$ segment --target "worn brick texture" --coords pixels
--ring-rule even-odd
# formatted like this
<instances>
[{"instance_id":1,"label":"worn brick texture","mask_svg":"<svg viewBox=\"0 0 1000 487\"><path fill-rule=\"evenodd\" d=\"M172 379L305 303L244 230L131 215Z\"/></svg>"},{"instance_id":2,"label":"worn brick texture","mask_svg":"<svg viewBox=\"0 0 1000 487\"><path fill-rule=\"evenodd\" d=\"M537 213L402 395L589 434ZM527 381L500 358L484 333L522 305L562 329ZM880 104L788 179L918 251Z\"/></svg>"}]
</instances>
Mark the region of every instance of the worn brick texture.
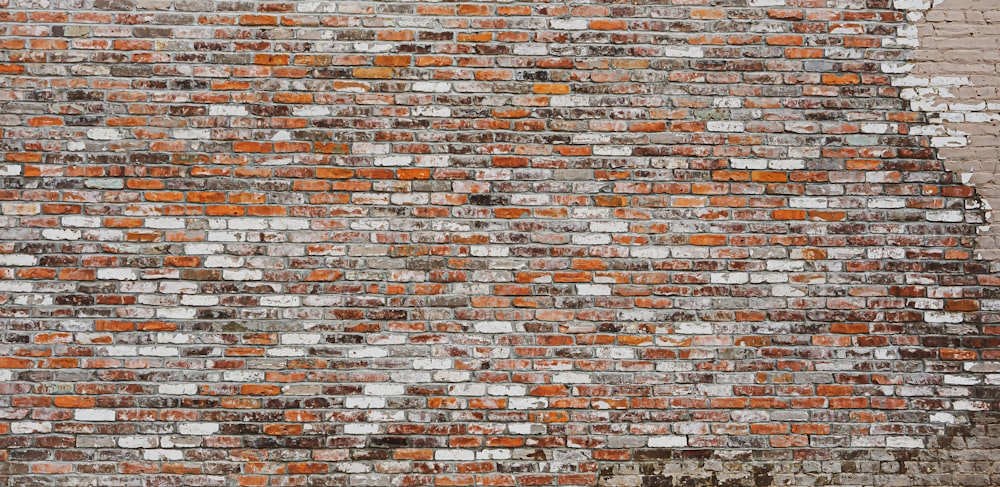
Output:
<instances>
[{"instance_id":1,"label":"worn brick texture","mask_svg":"<svg viewBox=\"0 0 1000 487\"><path fill-rule=\"evenodd\" d=\"M977 63L996 63L996 9L989 0L715 0L498 2L167 0L0 0L0 487L461 486L1000 486L1000 268L984 247L989 196L999 148L990 102L1000 82ZM968 33L962 21L984 28L986 42Z\"/></svg>"},{"instance_id":2,"label":"worn brick texture","mask_svg":"<svg viewBox=\"0 0 1000 487\"><path fill-rule=\"evenodd\" d=\"M917 22L921 46L911 55L914 62L912 79L917 80L912 88L917 110L928 112L930 124L934 127L930 132L938 142L939 156L945 160L947 169L960 173L965 181L976 186L978 193L991 208L1000 208L1000 168L998 164L1000 148L1000 73L997 69L1000 61L1000 3L994 0L946 0L926 12L925 18ZM1000 258L1000 211L989 217L990 228L981 230L977 247L983 257L993 260Z\"/></svg>"}]
</instances>

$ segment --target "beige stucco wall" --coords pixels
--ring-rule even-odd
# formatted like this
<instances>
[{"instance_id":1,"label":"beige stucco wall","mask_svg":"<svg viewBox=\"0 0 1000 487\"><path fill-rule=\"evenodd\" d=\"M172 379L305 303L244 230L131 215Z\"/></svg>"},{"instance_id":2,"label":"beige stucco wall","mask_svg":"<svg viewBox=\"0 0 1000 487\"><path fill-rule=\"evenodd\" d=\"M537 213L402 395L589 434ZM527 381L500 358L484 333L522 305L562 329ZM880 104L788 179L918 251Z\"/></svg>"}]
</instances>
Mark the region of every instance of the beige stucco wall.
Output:
<instances>
[{"instance_id":1,"label":"beige stucco wall","mask_svg":"<svg viewBox=\"0 0 1000 487\"><path fill-rule=\"evenodd\" d=\"M970 183L976 186L978 193L989 206L998 210L989 213L990 228L983 228L978 244L982 257L992 259L1000 258L1000 71L1000 0L934 0L932 8L915 17L920 43L912 58L915 64L910 74L914 78L927 80L926 86L910 88L916 91L915 108L928 112L930 120L938 132L933 140L948 169L960 174Z\"/></svg>"}]
</instances>

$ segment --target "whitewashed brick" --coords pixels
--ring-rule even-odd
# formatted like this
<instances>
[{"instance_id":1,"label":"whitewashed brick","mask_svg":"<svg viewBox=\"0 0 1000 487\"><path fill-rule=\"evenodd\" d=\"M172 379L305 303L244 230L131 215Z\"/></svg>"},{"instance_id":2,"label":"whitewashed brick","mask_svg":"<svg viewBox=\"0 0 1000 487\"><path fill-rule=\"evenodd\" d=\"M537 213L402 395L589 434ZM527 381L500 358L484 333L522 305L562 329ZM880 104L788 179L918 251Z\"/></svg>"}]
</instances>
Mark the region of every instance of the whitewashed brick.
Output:
<instances>
[{"instance_id":1,"label":"whitewashed brick","mask_svg":"<svg viewBox=\"0 0 1000 487\"><path fill-rule=\"evenodd\" d=\"M78 409L74 411L74 418L76 421L99 422L106 422L115 421L116 417L116 412L112 409Z\"/></svg>"},{"instance_id":2,"label":"whitewashed brick","mask_svg":"<svg viewBox=\"0 0 1000 487\"><path fill-rule=\"evenodd\" d=\"M116 129L104 128L92 128L87 131L87 137L94 140L120 140L124 137L122 131Z\"/></svg>"},{"instance_id":3,"label":"whitewashed brick","mask_svg":"<svg viewBox=\"0 0 1000 487\"><path fill-rule=\"evenodd\" d=\"M484 321L482 322L477 322L473 325L477 333L513 333L513 325L511 322L499 321Z\"/></svg>"},{"instance_id":4,"label":"whitewashed brick","mask_svg":"<svg viewBox=\"0 0 1000 487\"><path fill-rule=\"evenodd\" d=\"M361 348L356 348L348 350L348 357L353 358L376 358L388 356L388 352L385 348L375 347L365 347Z\"/></svg>"},{"instance_id":5,"label":"whitewashed brick","mask_svg":"<svg viewBox=\"0 0 1000 487\"><path fill-rule=\"evenodd\" d=\"M33 266L37 264L38 260L36 256L24 254L0 254L0 266Z\"/></svg>"},{"instance_id":6,"label":"whitewashed brick","mask_svg":"<svg viewBox=\"0 0 1000 487\"><path fill-rule=\"evenodd\" d=\"M699 58L704 57L704 49L699 46L673 46L669 47L664 47L662 54L665 57Z\"/></svg>"},{"instance_id":7,"label":"whitewashed brick","mask_svg":"<svg viewBox=\"0 0 1000 487\"><path fill-rule=\"evenodd\" d=\"M27 434L52 433L52 423L47 421L16 421L10 423L10 433L15 434Z\"/></svg>"},{"instance_id":8,"label":"whitewashed brick","mask_svg":"<svg viewBox=\"0 0 1000 487\"><path fill-rule=\"evenodd\" d=\"M385 408L386 404L386 401L384 397L354 396L350 396L345 399L344 407L351 409L374 409Z\"/></svg>"},{"instance_id":9,"label":"whitewashed brick","mask_svg":"<svg viewBox=\"0 0 1000 487\"><path fill-rule=\"evenodd\" d=\"M212 116L247 116L249 113L246 107L242 105L224 105L214 104L209 106L209 114Z\"/></svg>"},{"instance_id":10,"label":"whitewashed brick","mask_svg":"<svg viewBox=\"0 0 1000 487\"><path fill-rule=\"evenodd\" d=\"M47 240L79 240L83 233L79 230L61 229L50 228L42 230L42 237Z\"/></svg>"},{"instance_id":11,"label":"whitewashed brick","mask_svg":"<svg viewBox=\"0 0 1000 487\"><path fill-rule=\"evenodd\" d=\"M414 82L411 87L412 91L418 92L445 93L451 91L451 83L445 82Z\"/></svg>"},{"instance_id":12,"label":"whitewashed brick","mask_svg":"<svg viewBox=\"0 0 1000 487\"><path fill-rule=\"evenodd\" d=\"M159 439L155 436L124 436L119 438L117 442L119 447L128 449L132 449L143 448L141 449L156 448L159 444Z\"/></svg>"},{"instance_id":13,"label":"whitewashed brick","mask_svg":"<svg viewBox=\"0 0 1000 487\"><path fill-rule=\"evenodd\" d=\"M198 390L197 384L162 384L158 386L158 391L160 394L171 395L193 395L197 394Z\"/></svg>"},{"instance_id":14,"label":"whitewashed brick","mask_svg":"<svg viewBox=\"0 0 1000 487\"><path fill-rule=\"evenodd\" d=\"M647 442L648 446L652 448L670 448L687 447L687 436L672 435L670 436L660 436L650 437Z\"/></svg>"},{"instance_id":15,"label":"whitewashed brick","mask_svg":"<svg viewBox=\"0 0 1000 487\"><path fill-rule=\"evenodd\" d=\"M143 459L151 461L173 461L182 460L184 456L182 450L160 449L148 449L143 451Z\"/></svg>"},{"instance_id":16,"label":"whitewashed brick","mask_svg":"<svg viewBox=\"0 0 1000 487\"><path fill-rule=\"evenodd\" d=\"M219 431L219 423L203 422L187 422L178 424L178 433L183 435L196 436L205 436L214 434Z\"/></svg>"}]
</instances>

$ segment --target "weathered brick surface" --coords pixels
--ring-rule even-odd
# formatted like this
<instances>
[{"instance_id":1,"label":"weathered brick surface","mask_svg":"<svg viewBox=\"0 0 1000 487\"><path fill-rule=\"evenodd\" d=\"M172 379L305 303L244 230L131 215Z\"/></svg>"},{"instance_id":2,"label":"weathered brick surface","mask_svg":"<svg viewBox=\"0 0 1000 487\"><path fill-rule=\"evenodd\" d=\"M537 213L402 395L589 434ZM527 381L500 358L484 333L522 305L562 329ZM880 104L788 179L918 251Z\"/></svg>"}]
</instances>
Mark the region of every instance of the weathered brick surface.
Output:
<instances>
[{"instance_id":1,"label":"weathered brick surface","mask_svg":"<svg viewBox=\"0 0 1000 487\"><path fill-rule=\"evenodd\" d=\"M939 153L949 170L959 173L971 184L976 186L978 194L993 208L1000 207L1000 183L997 179L997 155L1000 150L997 123L1000 119L1000 77L998 73L998 51L995 47L1000 39L1000 4L992 0L948 0L932 7L917 23L920 45L913 53L912 79L926 82L913 87L916 109L927 112L932 134L938 141ZM1000 225L996 225L1000 213L991 212L988 228L981 229L977 246L983 257L994 260L1000 257Z\"/></svg>"},{"instance_id":2,"label":"weathered brick surface","mask_svg":"<svg viewBox=\"0 0 1000 487\"><path fill-rule=\"evenodd\" d=\"M561 485L566 486L999 485L999 266L976 256L977 228L985 222L977 192L938 158L934 117L913 90L917 29L930 0L684 0L657 2L411 2L159 0L0 0L0 486L271 486Z\"/></svg>"}]
</instances>

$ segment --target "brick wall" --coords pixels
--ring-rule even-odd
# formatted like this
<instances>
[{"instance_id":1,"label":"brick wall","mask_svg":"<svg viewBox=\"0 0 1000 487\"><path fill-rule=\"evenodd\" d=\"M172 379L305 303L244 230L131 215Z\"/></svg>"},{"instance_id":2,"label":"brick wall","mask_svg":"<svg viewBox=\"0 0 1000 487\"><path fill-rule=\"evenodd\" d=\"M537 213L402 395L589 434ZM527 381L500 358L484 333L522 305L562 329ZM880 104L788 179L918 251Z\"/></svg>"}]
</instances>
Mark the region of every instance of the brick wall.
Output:
<instances>
[{"instance_id":1,"label":"brick wall","mask_svg":"<svg viewBox=\"0 0 1000 487\"><path fill-rule=\"evenodd\" d=\"M924 102L957 82L926 76L934 45L918 48L919 32L937 18L928 0L684 0L657 2L501 2L130 0L0 0L0 486L286 486L559 485L564 486L997 485L1000 275L975 245L986 215L971 180L948 170L940 157L954 134Z\"/></svg>"},{"instance_id":2,"label":"brick wall","mask_svg":"<svg viewBox=\"0 0 1000 487\"><path fill-rule=\"evenodd\" d=\"M994 47L1000 38L1000 27L994 24L1000 20L1000 5L991 0L948 0L935 6L917 23L921 48L914 51L911 79L918 82L912 88L917 110L928 112L929 133L938 138L939 156L945 160L947 169L958 173L974 186L989 208L1000 207L1000 183L997 179L997 155L1000 151L1000 140L997 123L1000 119L1000 77L997 72L998 52ZM994 260L1000 257L1000 224L981 229L977 247L983 257ZM992 213L988 223L996 223L998 214Z\"/></svg>"}]
</instances>

